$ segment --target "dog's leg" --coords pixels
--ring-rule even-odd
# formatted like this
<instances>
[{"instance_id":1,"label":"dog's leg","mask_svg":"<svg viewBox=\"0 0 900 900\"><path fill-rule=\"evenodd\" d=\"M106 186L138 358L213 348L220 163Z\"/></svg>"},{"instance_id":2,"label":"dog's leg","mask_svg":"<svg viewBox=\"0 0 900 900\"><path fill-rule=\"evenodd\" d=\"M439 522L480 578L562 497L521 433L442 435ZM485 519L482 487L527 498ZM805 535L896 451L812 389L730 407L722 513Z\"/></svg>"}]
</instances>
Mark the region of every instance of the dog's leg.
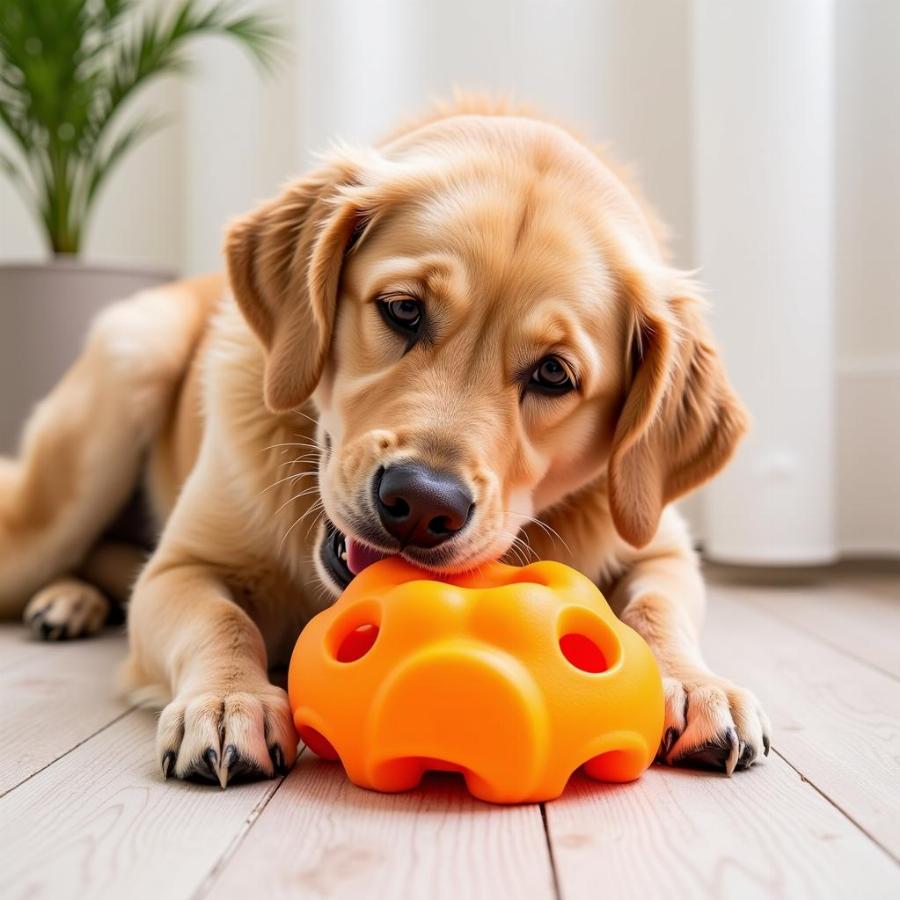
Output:
<instances>
[{"instance_id":1,"label":"dog's leg","mask_svg":"<svg viewBox=\"0 0 900 900\"><path fill-rule=\"evenodd\" d=\"M705 607L705 588L696 558L687 540L655 541L654 550L636 560L617 585L611 600L623 620L641 634L655 653L664 681L666 708L664 736L659 757L669 764L699 766L723 770L728 773L747 767L770 749L770 723L758 700L752 693L713 673L706 664L700 651L699 634Z\"/></svg>"},{"instance_id":2,"label":"dog's leg","mask_svg":"<svg viewBox=\"0 0 900 900\"><path fill-rule=\"evenodd\" d=\"M40 588L62 575L74 572L104 528L124 504L138 479L142 458L167 409L172 390L184 372L205 317L199 299L181 285L146 292L110 307L96 319L81 356L49 395L36 408L26 428L18 460L0 459L0 616L17 614Z\"/></svg>"},{"instance_id":3,"label":"dog's leg","mask_svg":"<svg viewBox=\"0 0 900 900\"><path fill-rule=\"evenodd\" d=\"M92 548L78 570L79 575L102 591L112 601L122 607L127 603L142 568L147 561L148 555L144 549L133 544L108 540L103 540Z\"/></svg>"},{"instance_id":4,"label":"dog's leg","mask_svg":"<svg viewBox=\"0 0 900 900\"><path fill-rule=\"evenodd\" d=\"M296 756L297 740L285 691L268 682L266 649L260 632L245 610L235 603L223 578L206 564L168 559L152 562L139 579L129 609L130 656L125 675L136 697L171 698L161 713L157 733L157 758L166 777L207 780L225 786L230 779L241 777L272 777L288 770Z\"/></svg>"},{"instance_id":5,"label":"dog's leg","mask_svg":"<svg viewBox=\"0 0 900 900\"><path fill-rule=\"evenodd\" d=\"M110 601L94 586L76 577L61 577L55 579L35 594L28 603L23 614L24 622L30 626L35 636L43 640L56 641L89 636L100 631L109 617Z\"/></svg>"},{"instance_id":6,"label":"dog's leg","mask_svg":"<svg viewBox=\"0 0 900 900\"><path fill-rule=\"evenodd\" d=\"M98 633L106 624L121 624L124 620L124 607L146 557L146 553L141 548L128 544L103 541L91 550L75 575L58 577L36 593L24 608L23 619L39 639L55 641L89 636Z\"/></svg>"}]
</instances>

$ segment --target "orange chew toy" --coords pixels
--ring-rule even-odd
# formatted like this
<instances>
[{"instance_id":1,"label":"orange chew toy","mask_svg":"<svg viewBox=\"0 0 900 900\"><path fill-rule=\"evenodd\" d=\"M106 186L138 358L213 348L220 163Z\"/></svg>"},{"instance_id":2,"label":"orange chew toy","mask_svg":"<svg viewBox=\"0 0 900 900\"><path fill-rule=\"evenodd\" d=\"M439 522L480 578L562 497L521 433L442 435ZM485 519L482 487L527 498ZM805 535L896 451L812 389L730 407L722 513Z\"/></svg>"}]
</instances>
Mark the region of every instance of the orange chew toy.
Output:
<instances>
[{"instance_id":1,"label":"orange chew toy","mask_svg":"<svg viewBox=\"0 0 900 900\"><path fill-rule=\"evenodd\" d=\"M660 676L648 645L613 614L599 591L588 578L557 562L540 562L521 568L496 563L440 583L396 557L367 566L351 583L339 601L310 621L297 642L289 669L289 694L296 727L305 743L322 758L340 759L351 781L362 787L391 792L415 788L426 770L461 771L473 796L503 804L556 798L579 765L593 778L618 782L636 779L654 759L663 728L663 694Z\"/></svg>"}]
</instances>

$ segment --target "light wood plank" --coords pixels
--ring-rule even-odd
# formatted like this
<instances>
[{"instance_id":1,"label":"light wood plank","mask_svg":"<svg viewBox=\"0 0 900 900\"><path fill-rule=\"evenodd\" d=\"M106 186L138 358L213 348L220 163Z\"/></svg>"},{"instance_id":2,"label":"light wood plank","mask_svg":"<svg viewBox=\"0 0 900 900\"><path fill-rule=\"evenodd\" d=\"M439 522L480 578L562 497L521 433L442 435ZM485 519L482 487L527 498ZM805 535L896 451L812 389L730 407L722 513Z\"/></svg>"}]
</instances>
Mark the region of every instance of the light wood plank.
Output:
<instances>
[{"instance_id":1,"label":"light wood plank","mask_svg":"<svg viewBox=\"0 0 900 900\"><path fill-rule=\"evenodd\" d=\"M561 799L547 805L547 818L561 892L565 900L594 900L598 897L633 898L773 898L884 898L900 896L900 868L781 760L772 756L764 764L732 778L659 767L651 768L640 781L629 785L603 785L583 778L575 779Z\"/></svg>"},{"instance_id":2,"label":"light wood plank","mask_svg":"<svg viewBox=\"0 0 900 900\"><path fill-rule=\"evenodd\" d=\"M221 788L162 781L153 752L155 717L143 710L135 710L0 800L0 894L4 899L45 897L61 900L91 898L173 900L190 897L245 828L246 823L279 783L272 781Z\"/></svg>"},{"instance_id":3,"label":"light wood plank","mask_svg":"<svg viewBox=\"0 0 900 900\"><path fill-rule=\"evenodd\" d=\"M755 691L773 719L775 747L789 762L896 857L900 857L900 682L845 655L759 609L744 590L720 585L711 588L710 615L703 641L709 662L716 670Z\"/></svg>"},{"instance_id":4,"label":"light wood plank","mask_svg":"<svg viewBox=\"0 0 900 900\"><path fill-rule=\"evenodd\" d=\"M29 630L19 621L0 622L0 676L6 671L15 667L39 654L45 645L31 637Z\"/></svg>"},{"instance_id":5,"label":"light wood plank","mask_svg":"<svg viewBox=\"0 0 900 900\"><path fill-rule=\"evenodd\" d=\"M0 796L101 729L128 709L128 705L118 694L115 682L116 668L125 654L125 640L121 633L104 635L90 640L48 644L28 640L23 626L3 628L3 649L10 648L17 659L0 669Z\"/></svg>"},{"instance_id":6,"label":"light wood plank","mask_svg":"<svg viewBox=\"0 0 900 900\"><path fill-rule=\"evenodd\" d=\"M820 583L810 584L749 586L730 584L723 585L724 590L819 638L846 655L862 660L900 679L900 577L887 575L837 574Z\"/></svg>"},{"instance_id":7,"label":"light wood plank","mask_svg":"<svg viewBox=\"0 0 900 900\"><path fill-rule=\"evenodd\" d=\"M539 806L495 807L471 799L460 782L450 776L429 778L421 788L408 794L386 795L362 790L350 784L337 764L323 762L307 751L211 886L210 898L243 898L260 895L270 899L291 897L390 898L551 898L556 895Z\"/></svg>"}]
</instances>

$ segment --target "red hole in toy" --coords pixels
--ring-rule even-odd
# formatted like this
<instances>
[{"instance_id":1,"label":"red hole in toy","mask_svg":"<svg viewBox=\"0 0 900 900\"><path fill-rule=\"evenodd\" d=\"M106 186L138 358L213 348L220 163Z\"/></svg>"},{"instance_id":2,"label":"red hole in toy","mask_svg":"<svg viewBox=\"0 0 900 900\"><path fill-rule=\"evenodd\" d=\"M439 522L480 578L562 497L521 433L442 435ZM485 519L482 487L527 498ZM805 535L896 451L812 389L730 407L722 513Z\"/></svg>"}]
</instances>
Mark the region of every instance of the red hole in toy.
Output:
<instances>
[{"instance_id":1,"label":"red hole in toy","mask_svg":"<svg viewBox=\"0 0 900 900\"><path fill-rule=\"evenodd\" d=\"M574 667L589 673L598 673L606 671L608 667L604 654L594 642L584 635L577 633L569 633L562 636L559 641L559 645L565 657Z\"/></svg>"},{"instance_id":2,"label":"red hole in toy","mask_svg":"<svg viewBox=\"0 0 900 900\"><path fill-rule=\"evenodd\" d=\"M379 631L378 626L371 624L364 624L359 626L344 637L339 646L336 653L336 658L339 662L346 663L357 661L367 654L376 641Z\"/></svg>"},{"instance_id":3,"label":"red hole in toy","mask_svg":"<svg viewBox=\"0 0 900 900\"><path fill-rule=\"evenodd\" d=\"M320 757L327 760L338 760L339 756L332 745L321 733L309 726L300 726L298 730L299 735L302 741Z\"/></svg>"}]
</instances>

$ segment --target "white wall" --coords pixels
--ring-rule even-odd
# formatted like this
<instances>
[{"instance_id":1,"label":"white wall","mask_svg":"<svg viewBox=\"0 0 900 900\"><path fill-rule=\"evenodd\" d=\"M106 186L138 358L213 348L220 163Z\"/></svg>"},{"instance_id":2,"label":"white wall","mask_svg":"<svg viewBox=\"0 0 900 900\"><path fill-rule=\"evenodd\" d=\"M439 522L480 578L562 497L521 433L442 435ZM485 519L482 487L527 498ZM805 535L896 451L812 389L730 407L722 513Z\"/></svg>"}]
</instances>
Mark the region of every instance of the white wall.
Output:
<instances>
[{"instance_id":1,"label":"white wall","mask_svg":"<svg viewBox=\"0 0 900 900\"><path fill-rule=\"evenodd\" d=\"M455 87L509 94L583 127L586 134L610 144L614 156L634 164L640 181L672 227L675 251L685 266L690 263L691 181L687 0L665 0L636 4L627 0L565 2L555 0L370 0L335 0L280 4L280 17L292 34L292 54L264 84L227 48L206 45L198 76L187 89L187 205L189 210L186 265L193 272L218 264L221 226L226 219L276 190L281 182L312 164L314 155L336 140L373 142L404 118L427 107L434 98L448 98Z\"/></svg>"},{"instance_id":2,"label":"white wall","mask_svg":"<svg viewBox=\"0 0 900 900\"><path fill-rule=\"evenodd\" d=\"M803 564L830 562L836 557L835 530L833 292L833 9L821 0L759 0L751 6L740 0L698 0L694 8L695 235L697 256L716 308L715 323L732 381L753 416L753 427L725 472L708 487L705 497L705 549L712 558L734 563Z\"/></svg>"},{"instance_id":3,"label":"white wall","mask_svg":"<svg viewBox=\"0 0 900 900\"><path fill-rule=\"evenodd\" d=\"M174 123L123 164L105 191L87 245L88 257L160 263L191 273L219 267L223 224L309 165L312 154L336 137L368 142L434 96L447 96L454 85L510 92L582 127L589 136L610 145L615 157L635 164L641 185L673 229L676 262L689 268L698 264L693 231L692 16L696 0L270 0L289 33L290 55L265 82L237 48L213 41L200 46L197 76L186 86L163 82L137 108L159 107L171 113ZM836 0L834 246L837 372L837 527L839 547L852 552L900 552L900 425L900 273L900 184L895 161L900 158L900 4L892 0ZM0 181L0 260L41 255L37 234L10 187ZM702 532L699 502L688 504ZM728 316L724 302L716 315Z\"/></svg>"},{"instance_id":4,"label":"white wall","mask_svg":"<svg viewBox=\"0 0 900 900\"><path fill-rule=\"evenodd\" d=\"M837 358L839 442L838 540L846 552L900 554L900 266L900 51L900 3L890 0L844 0L836 5L836 135L835 271L837 294Z\"/></svg>"}]
</instances>

